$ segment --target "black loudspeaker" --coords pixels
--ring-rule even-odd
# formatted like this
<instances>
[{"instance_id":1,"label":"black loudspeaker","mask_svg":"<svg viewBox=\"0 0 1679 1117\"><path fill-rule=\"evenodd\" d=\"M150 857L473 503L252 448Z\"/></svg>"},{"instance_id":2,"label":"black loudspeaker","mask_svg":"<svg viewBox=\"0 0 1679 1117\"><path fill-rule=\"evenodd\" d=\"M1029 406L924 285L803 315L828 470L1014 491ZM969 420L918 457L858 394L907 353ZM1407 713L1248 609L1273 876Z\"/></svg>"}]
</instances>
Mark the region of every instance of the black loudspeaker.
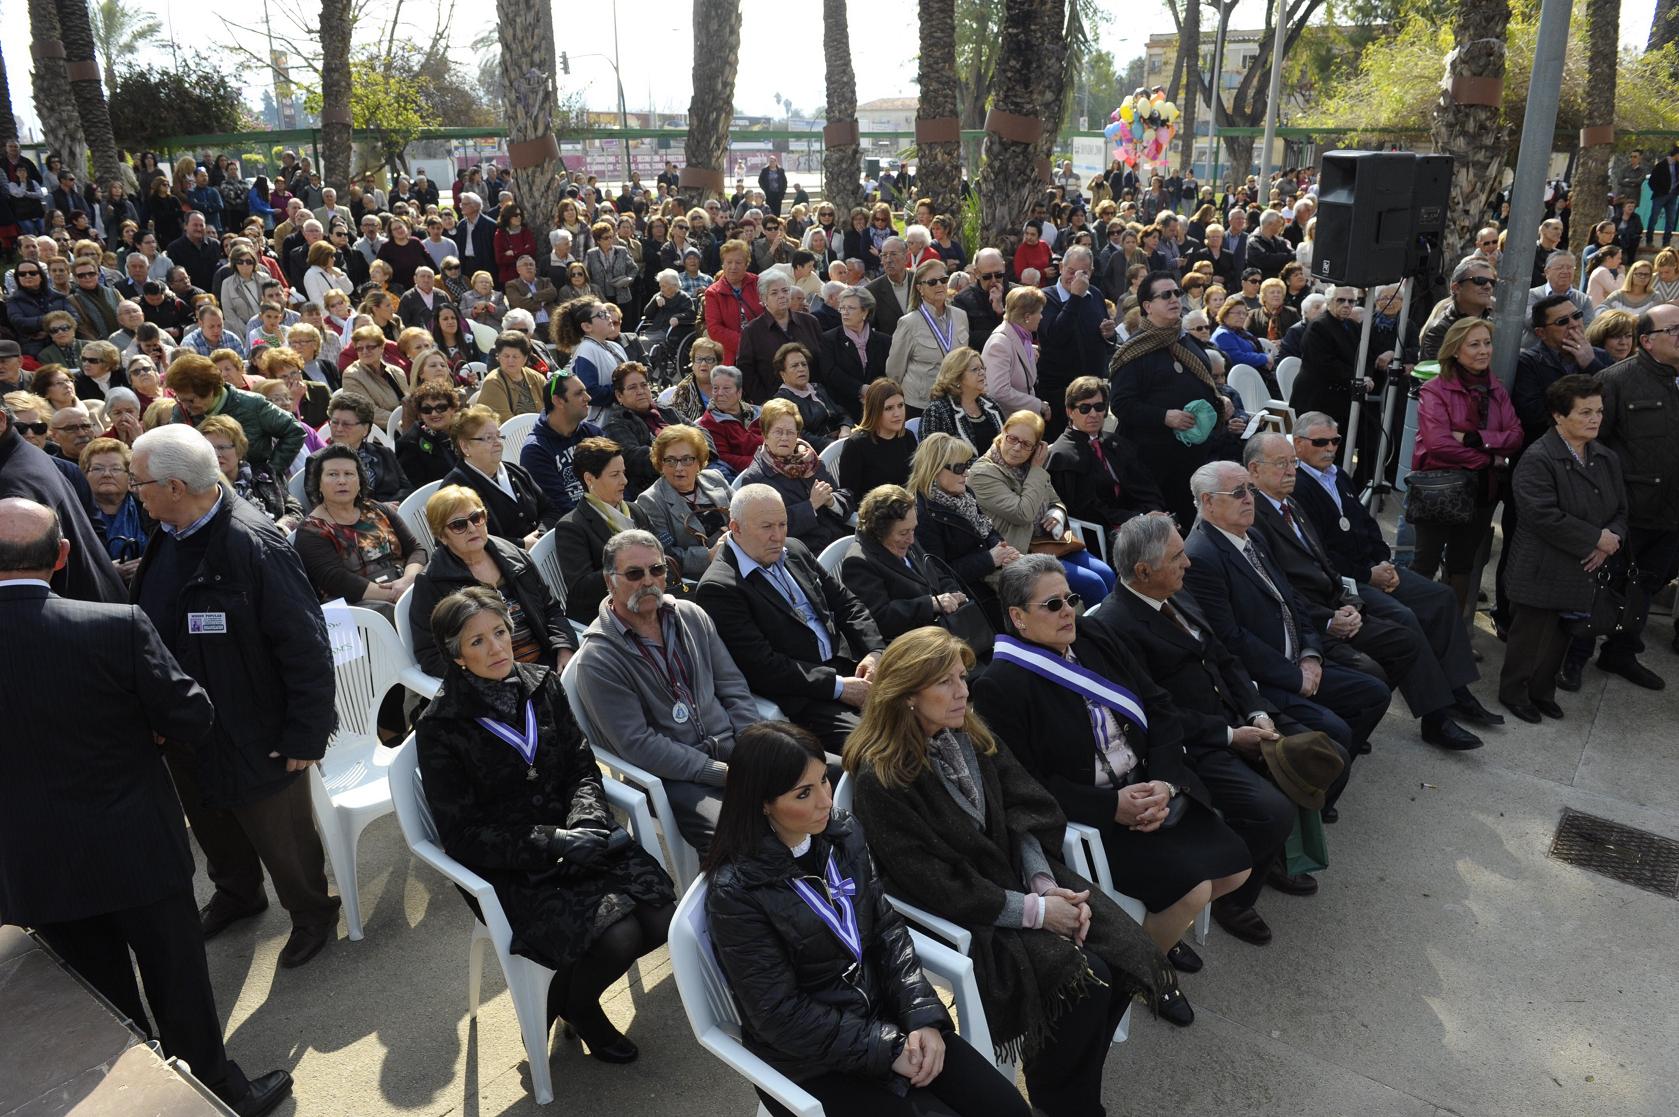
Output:
<instances>
[{"instance_id":1,"label":"black loudspeaker","mask_svg":"<svg viewBox=\"0 0 1679 1117\"><path fill-rule=\"evenodd\" d=\"M1454 161L1450 155L1417 155L1414 176L1412 216L1413 234L1408 244L1406 275L1437 275L1442 271L1441 245L1447 222Z\"/></svg>"},{"instance_id":2,"label":"black loudspeaker","mask_svg":"<svg viewBox=\"0 0 1679 1117\"><path fill-rule=\"evenodd\" d=\"M1313 276L1339 284L1366 287L1400 279L1405 272L1408 247L1412 241L1413 195L1417 157L1409 152L1334 151L1323 155L1318 196L1319 205L1313 255Z\"/></svg>"}]
</instances>

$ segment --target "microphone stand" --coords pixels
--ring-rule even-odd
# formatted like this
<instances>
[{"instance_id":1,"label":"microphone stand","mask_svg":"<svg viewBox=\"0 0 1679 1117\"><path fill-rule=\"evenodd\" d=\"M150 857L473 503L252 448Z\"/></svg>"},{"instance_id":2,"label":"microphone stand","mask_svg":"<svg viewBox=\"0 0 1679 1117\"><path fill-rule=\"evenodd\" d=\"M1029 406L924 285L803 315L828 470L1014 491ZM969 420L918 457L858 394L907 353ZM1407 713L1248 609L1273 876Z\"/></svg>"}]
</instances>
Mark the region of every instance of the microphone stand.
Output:
<instances>
[{"instance_id":1,"label":"microphone stand","mask_svg":"<svg viewBox=\"0 0 1679 1117\"><path fill-rule=\"evenodd\" d=\"M1393 423L1399 400L1405 398L1411 377L1404 367L1404 344L1413 289L1413 278L1407 277L1401 282L1401 301L1394 359L1389 367L1383 398L1376 465L1371 481L1361 496L1361 501L1367 509L1380 513L1385 505L1386 496L1394 489L1387 479L1387 467L1393 450L1392 441Z\"/></svg>"}]
</instances>

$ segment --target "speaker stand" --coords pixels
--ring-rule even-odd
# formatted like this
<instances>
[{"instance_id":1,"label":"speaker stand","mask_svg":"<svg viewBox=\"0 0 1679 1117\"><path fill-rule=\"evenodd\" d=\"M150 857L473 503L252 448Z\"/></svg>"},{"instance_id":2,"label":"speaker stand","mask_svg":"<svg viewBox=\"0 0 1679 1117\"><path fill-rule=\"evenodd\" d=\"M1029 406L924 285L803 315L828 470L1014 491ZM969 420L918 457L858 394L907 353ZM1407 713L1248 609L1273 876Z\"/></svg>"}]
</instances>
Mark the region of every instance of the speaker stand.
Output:
<instances>
[{"instance_id":1,"label":"speaker stand","mask_svg":"<svg viewBox=\"0 0 1679 1117\"><path fill-rule=\"evenodd\" d=\"M1384 509L1386 496L1395 488L1387 480L1388 463L1393 450L1392 441L1393 422L1398 401L1406 397L1408 391L1409 373L1404 364L1405 337L1413 290L1413 279L1408 277L1401 282L1401 303L1395 347L1395 360L1389 365L1383 399L1376 465L1371 482L1361 496L1361 501L1366 508L1378 514Z\"/></svg>"},{"instance_id":2,"label":"speaker stand","mask_svg":"<svg viewBox=\"0 0 1679 1117\"><path fill-rule=\"evenodd\" d=\"M1351 374L1350 393L1351 401L1347 427L1343 434L1343 458L1340 469L1351 477L1360 424L1361 405L1366 393L1363 383L1373 325L1376 284L1366 288L1359 344L1354 367Z\"/></svg>"}]
</instances>

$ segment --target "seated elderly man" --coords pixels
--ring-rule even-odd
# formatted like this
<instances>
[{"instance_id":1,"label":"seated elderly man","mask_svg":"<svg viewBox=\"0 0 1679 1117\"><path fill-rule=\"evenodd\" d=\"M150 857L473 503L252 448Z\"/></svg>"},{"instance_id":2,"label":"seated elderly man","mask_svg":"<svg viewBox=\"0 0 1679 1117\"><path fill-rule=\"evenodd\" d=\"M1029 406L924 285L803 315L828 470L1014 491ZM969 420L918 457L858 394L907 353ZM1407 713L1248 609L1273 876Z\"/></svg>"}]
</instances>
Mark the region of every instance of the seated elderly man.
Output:
<instances>
[{"instance_id":1,"label":"seated elderly man","mask_svg":"<svg viewBox=\"0 0 1679 1117\"><path fill-rule=\"evenodd\" d=\"M695 603L666 595L665 587L672 572L660 542L649 532L634 528L614 534L603 551L607 596L582 639L575 668L578 684L575 694L600 737L599 746L661 778L671 802L677 826L685 840L704 855L716 827L735 735L759 719L747 682L724 645L709 615Z\"/></svg>"},{"instance_id":2,"label":"seated elderly man","mask_svg":"<svg viewBox=\"0 0 1679 1117\"><path fill-rule=\"evenodd\" d=\"M1183 733L1187 759L1202 780L1227 825L1240 836L1250 851L1255 869L1246 883L1214 902L1212 915L1232 934L1255 945L1270 941L1270 929L1253 906L1265 882L1290 895L1312 895L1318 884L1309 874L1289 874L1281 852L1296 818L1296 807L1264 774L1263 744L1307 730L1261 694L1246 669L1217 638L1200 606L1183 584L1189 564L1182 538L1168 515L1152 514L1129 519L1116 533L1114 558L1120 581L1088 625L1102 627L1129 646L1154 680L1171 695Z\"/></svg>"},{"instance_id":3,"label":"seated elderly man","mask_svg":"<svg viewBox=\"0 0 1679 1117\"><path fill-rule=\"evenodd\" d=\"M1446 749L1465 750L1481 747L1482 740L1453 721L1462 694L1464 705L1480 706L1466 687L1476 674L1466 640L1461 637L1450 675L1411 609L1376 589L1349 591L1329 556L1316 527L1294 500L1299 465L1290 437L1268 432L1255 435L1244 448L1243 460L1259 493L1255 503L1255 529L1263 535L1274 558L1324 637L1332 659L1361 668L1336 653L1340 647L1374 659L1386 680L1399 686L1414 717L1420 719L1423 741Z\"/></svg>"},{"instance_id":4,"label":"seated elderly man","mask_svg":"<svg viewBox=\"0 0 1679 1117\"><path fill-rule=\"evenodd\" d=\"M1234 462L1214 461L1199 467L1189 481L1200 517L1186 539L1186 552L1192 563L1185 582L1203 609L1213 634L1243 663L1263 694L1284 714L1329 736L1354 756L1369 750L1369 739L1392 699L1388 687L1372 675L1324 661L1323 642L1264 540L1253 531L1255 491L1246 469ZM1351 761L1326 798L1323 820L1331 823L1339 818L1335 804L1350 775Z\"/></svg>"},{"instance_id":5,"label":"seated elderly man","mask_svg":"<svg viewBox=\"0 0 1679 1117\"><path fill-rule=\"evenodd\" d=\"M788 537L788 516L780 495L768 485L748 484L739 489L731 499L728 541L699 582L694 598L710 615L735 661L744 671L753 693L777 703L789 718L820 737L834 764L868 697L870 679L885 644L867 608L835 578L826 572L802 543Z\"/></svg>"}]
</instances>

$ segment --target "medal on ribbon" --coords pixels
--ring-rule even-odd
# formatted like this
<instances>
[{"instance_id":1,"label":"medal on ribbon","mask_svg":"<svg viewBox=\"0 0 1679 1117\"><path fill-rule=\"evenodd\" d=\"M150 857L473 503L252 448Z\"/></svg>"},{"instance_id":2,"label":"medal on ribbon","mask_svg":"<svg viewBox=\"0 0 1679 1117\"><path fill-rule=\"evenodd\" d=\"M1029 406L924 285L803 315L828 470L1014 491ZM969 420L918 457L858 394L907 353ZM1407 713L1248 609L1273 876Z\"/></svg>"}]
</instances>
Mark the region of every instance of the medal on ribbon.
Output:
<instances>
[{"instance_id":1,"label":"medal on ribbon","mask_svg":"<svg viewBox=\"0 0 1679 1117\"><path fill-rule=\"evenodd\" d=\"M474 719L489 732L515 749L527 764L526 781L534 781L537 777L534 759L538 738L536 714L533 701L527 700L525 704L525 726L522 734L506 724L487 717L479 717Z\"/></svg>"},{"instance_id":2,"label":"medal on ribbon","mask_svg":"<svg viewBox=\"0 0 1679 1117\"><path fill-rule=\"evenodd\" d=\"M803 878L790 881L792 888L844 945L860 964L863 951L860 932L853 902L856 891L855 883L850 879L840 877L831 849L826 860L825 880L829 898L825 898Z\"/></svg>"}]
</instances>

